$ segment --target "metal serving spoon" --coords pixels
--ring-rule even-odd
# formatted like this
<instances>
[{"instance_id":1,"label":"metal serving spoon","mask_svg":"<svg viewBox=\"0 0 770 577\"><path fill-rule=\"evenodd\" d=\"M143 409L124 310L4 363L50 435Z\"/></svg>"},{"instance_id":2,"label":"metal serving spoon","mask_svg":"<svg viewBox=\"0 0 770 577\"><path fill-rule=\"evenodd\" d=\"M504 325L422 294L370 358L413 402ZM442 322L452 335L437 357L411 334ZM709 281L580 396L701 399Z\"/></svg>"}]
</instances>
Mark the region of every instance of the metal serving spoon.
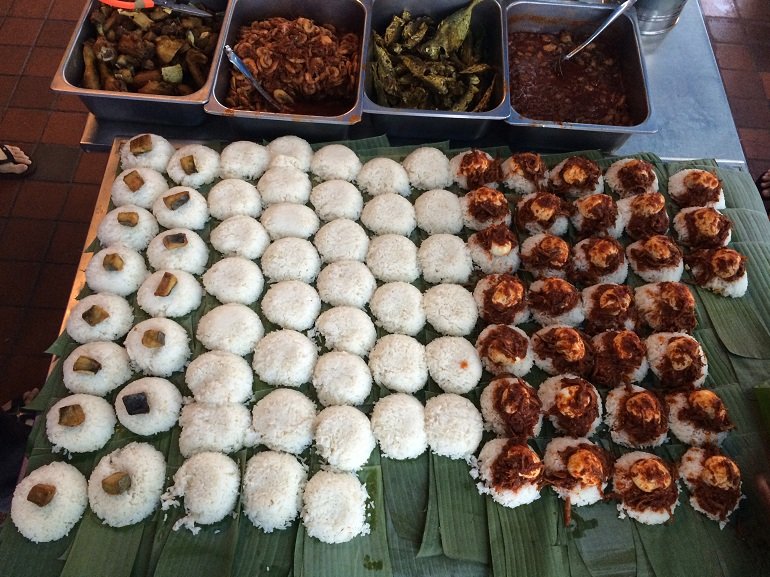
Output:
<instances>
[{"instance_id":1,"label":"metal serving spoon","mask_svg":"<svg viewBox=\"0 0 770 577\"><path fill-rule=\"evenodd\" d=\"M561 64L571 59L592 42L616 20L636 3L636 0L625 0L614 9L607 18L586 40L567 54L559 59L558 63L559 67L559 71L561 71Z\"/></svg>"},{"instance_id":2,"label":"metal serving spoon","mask_svg":"<svg viewBox=\"0 0 770 577\"><path fill-rule=\"evenodd\" d=\"M240 71L266 101L274 108L280 112L284 112L286 108L278 103L262 86L251 73L243 61L233 50L229 45L225 45L224 47L227 57L236 69Z\"/></svg>"}]
</instances>

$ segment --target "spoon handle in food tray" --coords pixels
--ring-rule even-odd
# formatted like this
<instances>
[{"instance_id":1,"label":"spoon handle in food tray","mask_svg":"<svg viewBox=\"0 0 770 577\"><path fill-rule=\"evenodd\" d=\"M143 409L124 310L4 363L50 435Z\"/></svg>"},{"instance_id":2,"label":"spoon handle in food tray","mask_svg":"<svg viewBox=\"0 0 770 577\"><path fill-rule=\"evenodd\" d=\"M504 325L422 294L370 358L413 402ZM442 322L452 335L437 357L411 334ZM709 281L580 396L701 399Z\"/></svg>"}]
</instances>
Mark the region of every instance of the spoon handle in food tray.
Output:
<instances>
[{"instance_id":1,"label":"spoon handle in food tray","mask_svg":"<svg viewBox=\"0 0 770 577\"><path fill-rule=\"evenodd\" d=\"M266 101L274 108L279 111L283 111L284 109L261 85L251 73L245 64L229 45L225 45L224 48L229 61L240 71Z\"/></svg>"},{"instance_id":2,"label":"spoon handle in food tray","mask_svg":"<svg viewBox=\"0 0 770 577\"><path fill-rule=\"evenodd\" d=\"M624 2L618 5L610 15L593 33L590 37L565 56L563 58L564 61L569 60L591 43L618 18L632 7L636 2L636 0L625 0Z\"/></svg>"}]
</instances>

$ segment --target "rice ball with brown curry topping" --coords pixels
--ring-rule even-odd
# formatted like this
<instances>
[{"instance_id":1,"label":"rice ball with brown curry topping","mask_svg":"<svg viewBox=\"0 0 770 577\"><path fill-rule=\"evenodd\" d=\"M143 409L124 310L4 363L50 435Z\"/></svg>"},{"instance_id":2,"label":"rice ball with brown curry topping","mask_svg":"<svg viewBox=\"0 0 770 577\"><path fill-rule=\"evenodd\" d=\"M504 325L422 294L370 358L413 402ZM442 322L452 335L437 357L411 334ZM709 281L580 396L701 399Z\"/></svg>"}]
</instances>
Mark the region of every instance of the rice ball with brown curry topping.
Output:
<instances>
[{"instance_id":1,"label":"rice ball with brown curry topping","mask_svg":"<svg viewBox=\"0 0 770 577\"><path fill-rule=\"evenodd\" d=\"M498 224L486 228L471 235L468 239L467 246L474 264L487 274L496 273L513 273L517 271L520 264L519 247L517 237L506 224Z\"/></svg>"},{"instance_id":2,"label":"rice ball with brown curry topping","mask_svg":"<svg viewBox=\"0 0 770 577\"><path fill-rule=\"evenodd\" d=\"M664 403L652 392L637 385L628 385L617 386L608 393L606 403L606 423L609 428L613 442L627 447L634 448L656 447L664 443L668 438L668 430L667 409Z\"/></svg>"},{"instance_id":3,"label":"rice ball with brown curry topping","mask_svg":"<svg viewBox=\"0 0 770 577\"><path fill-rule=\"evenodd\" d=\"M636 241L656 234L665 234L668 230L670 219L666 210L665 196L657 192L636 195L618 200L617 206L625 227L625 234Z\"/></svg>"},{"instance_id":4,"label":"rice ball with brown curry topping","mask_svg":"<svg viewBox=\"0 0 770 577\"><path fill-rule=\"evenodd\" d=\"M665 282L649 283L636 288L634 299L642 322L654 331L681 331L690 332L695 328L697 323L695 299L687 286L679 282Z\"/></svg>"},{"instance_id":5,"label":"rice ball with brown curry topping","mask_svg":"<svg viewBox=\"0 0 770 577\"><path fill-rule=\"evenodd\" d=\"M695 510L702 513L711 520L718 521L721 529L727 523L731 514L737 509L740 502L744 497L741 492L741 472L736 462L714 447L706 448L691 447L681 458L679 466L679 473L690 495L690 503Z\"/></svg>"},{"instance_id":6,"label":"rice ball with brown curry topping","mask_svg":"<svg viewBox=\"0 0 770 577\"><path fill-rule=\"evenodd\" d=\"M594 385L588 381L574 374L566 373L548 378L539 386L538 395L541 401L543 413L547 416L557 431L575 437L583 437L593 435L602 420L602 401Z\"/></svg>"},{"instance_id":7,"label":"rice ball with brown curry topping","mask_svg":"<svg viewBox=\"0 0 770 577\"><path fill-rule=\"evenodd\" d=\"M679 489L674 465L649 452L635 451L623 455L616 460L613 476L613 487L615 496L620 501L617 505L621 518L629 517L645 524L661 524L670 520L678 503Z\"/></svg>"},{"instance_id":8,"label":"rice ball with brown curry topping","mask_svg":"<svg viewBox=\"0 0 770 577\"><path fill-rule=\"evenodd\" d=\"M633 330L610 330L595 335L592 339L595 351L595 359L591 379L595 385L606 388L611 388L621 383L625 384L641 382L647 374L649 369L649 364L646 357L647 350L645 344Z\"/></svg>"},{"instance_id":9,"label":"rice ball with brown curry topping","mask_svg":"<svg viewBox=\"0 0 770 577\"><path fill-rule=\"evenodd\" d=\"M527 292L524 284L518 277L508 274L490 274L479 280L473 292L473 296L479 312L479 316L488 323L518 325L530 321L531 315L527 300Z\"/></svg>"},{"instance_id":10,"label":"rice ball with brown curry topping","mask_svg":"<svg viewBox=\"0 0 770 577\"><path fill-rule=\"evenodd\" d=\"M570 260L570 245L564 240L549 233L540 233L525 239L521 246L521 256L522 268L537 278L550 277L557 277L562 278L566 277Z\"/></svg>"},{"instance_id":11,"label":"rice ball with brown curry topping","mask_svg":"<svg viewBox=\"0 0 770 577\"><path fill-rule=\"evenodd\" d=\"M540 154L530 152L514 153L504 161L501 166L503 184L515 193L528 194L545 189L548 182L548 169Z\"/></svg>"},{"instance_id":12,"label":"rice ball with brown curry topping","mask_svg":"<svg viewBox=\"0 0 770 577\"><path fill-rule=\"evenodd\" d=\"M578 197L603 192L604 180L601 169L596 162L585 157L573 156L562 161L549 171L549 179L550 189L555 193L564 197Z\"/></svg>"},{"instance_id":13,"label":"rice ball with brown curry topping","mask_svg":"<svg viewBox=\"0 0 770 577\"><path fill-rule=\"evenodd\" d=\"M670 176L668 183L668 192L672 199L682 208L696 206L710 206L716 209L725 208L725 198L721 180L714 172L700 169L683 169Z\"/></svg>"},{"instance_id":14,"label":"rice ball with brown curry topping","mask_svg":"<svg viewBox=\"0 0 770 577\"><path fill-rule=\"evenodd\" d=\"M594 236L606 236L617 239L621 236L623 229L623 220L615 201L611 196L604 194L591 194L579 198L573 201L574 208L570 219L576 231L578 238L584 238Z\"/></svg>"},{"instance_id":15,"label":"rice ball with brown curry topping","mask_svg":"<svg viewBox=\"0 0 770 577\"><path fill-rule=\"evenodd\" d=\"M575 438L567 437L556 437L549 442L546 448L544 458L545 469L544 477L560 498L566 501L565 524L569 525L569 507L574 506L582 506L592 504L604 499L604 492L612 473L614 460L608 451L584 437Z\"/></svg>"},{"instance_id":16,"label":"rice ball with brown curry topping","mask_svg":"<svg viewBox=\"0 0 770 577\"><path fill-rule=\"evenodd\" d=\"M481 450L476 468L472 469L471 476L480 478L482 482L477 485L480 494L489 494L494 501L506 507L513 508L533 502L540 497L540 491L544 483L543 476L544 466L541 459L528 445L519 443L512 439L498 438L487 442Z\"/></svg>"},{"instance_id":17,"label":"rice ball with brown curry topping","mask_svg":"<svg viewBox=\"0 0 770 577\"><path fill-rule=\"evenodd\" d=\"M638 322L638 315L633 298L633 289L628 285L613 283L603 283L586 287L582 292L582 300L585 311L585 318L584 329L586 333L593 335L607 330L636 329Z\"/></svg>"},{"instance_id":18,"label":"rice ball with brown curry topping","mask_svg":"<svg viewBox=\"0 0 770 577\"><path fill-rule=\"evenodd\" d=\"M590 237L575 244L572 250L572 257L570 276L573 282L585 286L600 283L622 283L626 280L628 272L628 265L623 247L618 241L612 238Z\"/></svg>"},{"instance_id":19,"label":"rice ball with brown curry topping","mask_svg":"<svg viewBox=\"0 0 770 577\"><path fill-rule=\"evenodd\" d=\"M482 391L480 399L480 406L486 429L490 430L499 436L510 438L522 443L528 439L539 435L541 429L543 416L542 403L535 388L521 378L509 376L502 376L492 380Z\"/></svg>"},{"instance_id":20,"label":"rice ball with brown curry topping","mask_svg":"<svg viewBox=\"0 0 770 577\"><path fill-rule=\"evenodd\" d=\"M630 266L635 273L646 282L659 282L663 281L678 282L681 278L684 268L682 253L680 249L670 237L663 235L655 235L630 244L626 248L626 253Z\"/></svg>"},{"instance_id":21,"label":"rice ball with brown curry topping","mask_svg":"<svg viewBox=\"0 0 770 577\"><path fill-rule=\"evenodd\" d=\"M502 173L499 161L484 151L476 149L459 153L450 159L450 172L455 183L464 190L474 189L484 185L492 188L497 188L497 184L502 178Z\"/></svg>"},{"instance_id":22,"label":"rice ball with brown curry topping","mask_svg":"<svg viewBox=\"0 0 770 577\"><path fill-rule=\"evenodd\" d=\"M535 332L531 338L531 346L535 365L549 375L572 373L582 377L587 377L592 373L594 362L594 349L590 338L584 333L575 328L562 325L550 325Z\"/></svg>"},{"instance_id":23,"label":"rice ball with brown curry topping","mask_svg":"<svg viewBox=\"0 0 770 577\"><path fill-rule=\"evenodd\" d=\"M542 326L557 324L576 326L583 322L585 315L580 292L570 283L563 279L554 277L535 280L530 286L527 295L527 303L535 321Z\"/></svg>"},{"instance_id":24,"label":"rice ball with brown curry topping","mask_svg":"<svg viewBox=\"0 0 770 577\"><path fill-rule=\"evenodd\" d=\"M604 177L611 190L622 199L642 194L658 192L659 183L657 175L652 164L642 159L630 158L625 158L613 162L606 171Z\"/></svg>"},{"instance_id":25,"label":"rice ball with brown curry topping","mask_svg":"<svg viewBox=\"0 0 770 577\"><path fill-rule=\"evenodd\" d=\"M491 324L484 328L479 335L475 345L485 369L493 375L503 375L508 374L521 377L529 372L533 364L533 354L528 335L522 330L517 327L503 324Z\"/></svg>"},{"instance_id":26,"label":"rice ball with brown curry topping","mask_svg":"<svg viewBox=\"0 0 770 577\"><path fill-rule=\"evenodd\" d=\"M559 196L549 192L540 191L527 194L518 201L515 221L518 229L531 235L542 233L547 233L558 236L562 236L567 233L571 209L569 204Z\"/></svg>"},{"instance_id":27,"label":"rice ball with brown curry topping","mask_svg":"<svg viewBox=\"0 0 770 577\"><path fill-rule=\"evenodd\" d=\"M731 220L717 210L711 207L689 207L683 209L673 217L673 225L681 244L694 248L717 248L727 246L731 241L732 224Z\"/></svg>"},{"instance_id":28,"label":"rice ball with brown curry topping","mask_svg":"<svg viewBox=\"0 0 770 577\"><path fill-rule=\"evenodd\" d=\"M714 249L699 249L688 254L685 258L685 263L691 271L696 284L723 296L738 298L744 295L748 287L748 278L746 270L746 256L730 248L723 247Z\"/></svg>"},{"instance_id":29,"label":"rice ball with brown curry topping","mask_svg":"<svg viewBox=\"0 0 770 577\"><path fill-rule=\"evenodd\" d=\"M653 334L646 339L645 343L647 347L649 364L652 371L660 382L661 387L669 390L680 389L691 389L701 387L705 381L708 371L708 363L704 351L696 339L684 332L661 332Z\"/></svg>"},{"instance_id":30,"label":"rice ball with brown curry topping","mask_svg":"<svg viewBox=\"0 0 770 577\"><path fill-rule=\"evenodd\" d=\"M672 433L681 441L693 446L721 445L727 436L728 432L735 428L729 416L727 408L723 401L717 394L710 390L701 388L696 390L679 392L667 395L669 427Z\"/></svg>"},{"instance_id":31,"label":"rice ball with brown curry topping","mask_svg":"<svg viewBox=\"0 0 770 577\"><path fill-rule=\"evenodd\" d=\"M464 224L468 228L474 230L481 230L495 224L511 225L511 213L507 198L502 192L492 188L482 186L468 192L460 199Z\"/></svg>"}]
</instances>

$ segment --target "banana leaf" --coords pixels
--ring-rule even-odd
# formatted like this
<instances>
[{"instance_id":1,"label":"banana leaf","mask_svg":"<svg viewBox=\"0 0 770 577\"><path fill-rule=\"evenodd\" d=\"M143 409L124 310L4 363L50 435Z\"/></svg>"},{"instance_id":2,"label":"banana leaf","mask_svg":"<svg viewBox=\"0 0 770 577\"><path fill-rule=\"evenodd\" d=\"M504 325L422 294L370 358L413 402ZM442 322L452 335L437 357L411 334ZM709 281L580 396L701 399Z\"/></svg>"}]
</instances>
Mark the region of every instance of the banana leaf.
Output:
<instances>
[{"instance_id":1,"label":"banana leaf","mask_svg":"<svg viewBox=\"0 0 770 577\"><path fill-rule=\"evenodd\" d=\"M703 385L709 388L713 388L722 383L732 383L738 380L731 362L731 358L727 350L717 336L713 329L698 329L693 332L693 336L699 341L708 361L708 373L706 381Z\"/></svg>"},{"instance_id":2,"label":"banana leaf","mask_svg":"<svg viewBox=\"0 0 770 577\"><path fill-rule=\"evenodd\" d=\"M731 243L750 242L761 240L766 243L770 240L770 223L766 212L761 212L753 210L741 208L727 208L720 211L732 221L732 230Z\"/></svg>"},{"instance_id":3,"label":"banana leaf","mask_svg":"<svg viewBox=\"0 0 770 577\"><path fill-rule=\"evenodd\" d=\"M383 489L386 511L396 533L402 538L419 544L424 530L427 508L429 473L429 455L425 452L415 459L396 461L383 457L381 461L381 468L383 479Z\"/></svg>"},{"instance_id":4,"label":"banana leaf","mask_svg":"<svg viewBox=\"0 0 770 577\"><path fill-rule=\"evenodd\" d=\"M386 134L354 140L349 140L331 141L320 143L311 143L311 148L315 151L330 144L341 144L349 148L358 154L368 154L369 150L385 148L389 147L389 140Z\"/></svg>"},{"instance_id":5,"label":"banana leaf","mask_svg":"<svg viewBox=\"0 0 770 577\"><path fill-rule=\"evenodd\" d=\"M753 390L758 404L758 409L765 431L770 431L770 381L766 381L757 385Z\"/></svg>"},{"instance_id":6,"label":"banana leaf","mask_svg":"<svg viewBox=\"0 0 770 577\"><path fill-rule=\"evenodd\" d=\"M429 486L427 500L427 507L425 525L419 550L416 555L419 559L444 555L441 540L441 534L439 528L439 505L435 464L434 460L429 456L428 460L429 466Z\"/></svg>"}]
</instances>

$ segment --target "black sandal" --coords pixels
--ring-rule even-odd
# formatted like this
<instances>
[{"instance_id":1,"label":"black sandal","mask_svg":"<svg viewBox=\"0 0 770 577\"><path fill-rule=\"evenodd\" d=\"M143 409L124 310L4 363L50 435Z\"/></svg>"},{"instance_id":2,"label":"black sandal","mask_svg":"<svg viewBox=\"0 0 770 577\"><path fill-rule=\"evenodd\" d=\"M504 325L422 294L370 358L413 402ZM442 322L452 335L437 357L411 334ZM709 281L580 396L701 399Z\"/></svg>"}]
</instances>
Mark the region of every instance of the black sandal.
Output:
<instances>
[{"instance_id":1,"label":"black sandal","mask_svg":"<svg viewBox=\"0 0 770 577\"><path fill-rule=\"evenodd\" d=\"M20 173L8 172L0 172L0 178L16 179L27 177L34 173L36 167L33 160L29 165L25 165L29 168ZM0 165L13 164L18 165L24 163L17 162L13 154L6 144L0 144L0 150L5 155L4 159L0 160Z\"/></svg>"}]
</instances>

